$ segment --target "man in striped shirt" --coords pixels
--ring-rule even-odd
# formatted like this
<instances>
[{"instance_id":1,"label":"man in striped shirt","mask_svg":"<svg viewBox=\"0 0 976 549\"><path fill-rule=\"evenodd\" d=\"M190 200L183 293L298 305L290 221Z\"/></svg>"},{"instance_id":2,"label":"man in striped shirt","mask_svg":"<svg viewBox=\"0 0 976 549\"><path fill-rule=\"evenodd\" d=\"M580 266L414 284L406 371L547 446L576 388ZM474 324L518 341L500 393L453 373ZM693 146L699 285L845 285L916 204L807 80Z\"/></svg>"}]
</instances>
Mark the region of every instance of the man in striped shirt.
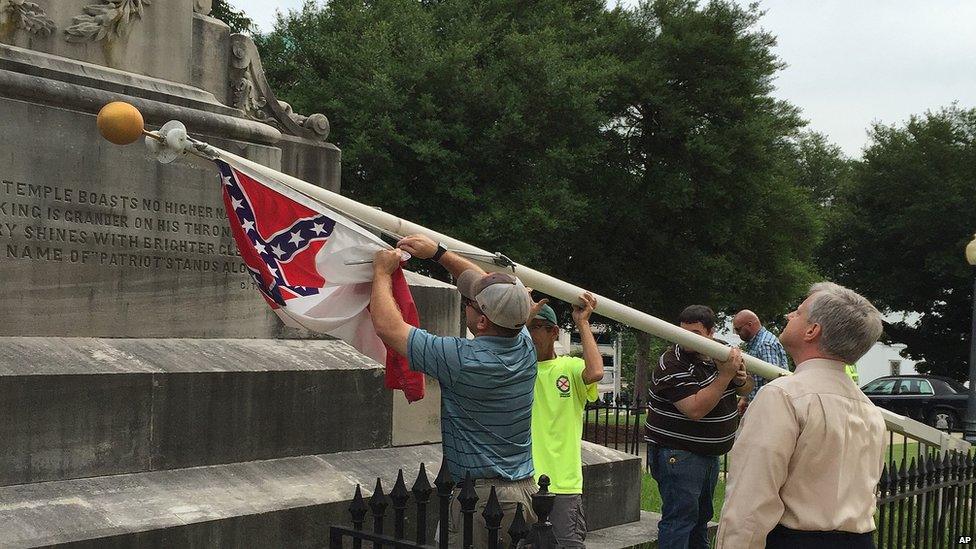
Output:
<instances>
[{"instance_id":1,"label":"man in striped shirt","mask_svg":"<svg viewBox=\"0 0 976 549\"><path fill-rule=\"evenodd\" d=\"M649 411L645 428L647 444L647 462L652 475L657 482L662 501L662 518L659 524L658 544L661 549L708 549L707 525L713 514L712 501L719 470L718 456L727 452L732 446L739 421L735 395L747 395L752 388L752 381L746 372L740 349L733 349L726 362L716 362L691 350L674 345L665 352L650 376ZM680 327L704 337L713 338L715 317L709 306L693 305L684 309L678 318Z\"/></svg>"},{"instance_id":2,"label":"man in striped shirt","mask_svg":"<svg viewBox=\"0 0 976 549\"><path fill-rule=\"evenodd\" d=\"M745 352L749 355L786 370L790 369L786 351L776 336L764 328L759 318L754 312L745 309L738 312L733 319L733 329L746 345ZM740 397L738 405L740 415L744 414L749 402L754 399L759 388L766 384L766 379L761 376L752 374L755 386L748 396Z\"/></svg>"},{"instance_id":3,"label":"man in striped shirt","mask_svg":"<svg viewBox=\"0 0 976 549\"><path fill-rule=\"evenodd\" d=\"M397 246L415 257L439 262L454 276L461 296L466 325L476 338L439 337L404 322L392 295L389 275L401 262L397 250L379 251L374 258L374 277L371 301L371 317L377 333L383 342L408 358L411 369L438 379L441 390L441 424L443 452L453 479L459 484L469 473L474 480L478 501L474 518L473 547L486 547L487 533L483 512L493 485L504 515L501 531L503 545L509 545L507 530L515 514L517 504L522 502L527 522L532 523L536 518L531 507L531 496L537 489L534 482L530 429L534 387L537 373L537 357L534 345L525 325L530 316L534 317L542 303L534 304L519 278L507 273L486 273L474 264L421 234L402 239ZM461 512L458 500L454 497L451 507L450 530L451 546L460 545Z\"/></svg>"}]
</instances>

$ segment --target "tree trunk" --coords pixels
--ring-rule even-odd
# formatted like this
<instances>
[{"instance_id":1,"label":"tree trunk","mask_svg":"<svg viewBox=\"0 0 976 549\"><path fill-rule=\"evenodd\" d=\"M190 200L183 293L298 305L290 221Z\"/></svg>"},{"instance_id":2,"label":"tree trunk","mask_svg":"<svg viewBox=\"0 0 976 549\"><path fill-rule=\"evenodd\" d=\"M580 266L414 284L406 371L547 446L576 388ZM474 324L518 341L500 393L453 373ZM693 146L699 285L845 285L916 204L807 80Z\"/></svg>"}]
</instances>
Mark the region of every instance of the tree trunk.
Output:
<instances>
[{"instance_id":1,"label":"tree trunk","mask_svg":"<svg viewBox=\"0 0 976 549\"><path fill-rule=\"evenodd\" d=\"M647 401L647 383L649 368L649 361L650 347L652 336L642 331L634 330L636 344L635 377L633 398L635 406L640 407Z\"/></svg>"}]
</instances>

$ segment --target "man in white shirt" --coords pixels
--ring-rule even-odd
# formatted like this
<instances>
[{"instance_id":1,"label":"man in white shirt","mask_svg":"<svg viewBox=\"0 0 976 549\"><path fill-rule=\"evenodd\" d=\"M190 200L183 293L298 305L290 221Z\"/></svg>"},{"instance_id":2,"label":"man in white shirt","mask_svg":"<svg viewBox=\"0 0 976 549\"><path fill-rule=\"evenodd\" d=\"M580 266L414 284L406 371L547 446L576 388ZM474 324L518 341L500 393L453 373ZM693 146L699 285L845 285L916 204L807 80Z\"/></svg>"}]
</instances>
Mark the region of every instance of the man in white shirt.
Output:
<instances>
[{"instance_id":1,"label":"man in white shirt","mask_svg":"<svg viewBox=\"0 0 976 549\"><path fill-rule=\"evenodd\" d=\"M881 475L886 426L882 415L845 373L845 363L853 363L871 348L882 333L881 315L873 305L857 293L833 283L813 284L806 300L790 315L780 340L797 365L795 374L773 380L760 391L744 416L742 430L731 451L729 478L717 540L717 549L805 548L873 548L875 489Z\"/></svg>"}]
</instances>

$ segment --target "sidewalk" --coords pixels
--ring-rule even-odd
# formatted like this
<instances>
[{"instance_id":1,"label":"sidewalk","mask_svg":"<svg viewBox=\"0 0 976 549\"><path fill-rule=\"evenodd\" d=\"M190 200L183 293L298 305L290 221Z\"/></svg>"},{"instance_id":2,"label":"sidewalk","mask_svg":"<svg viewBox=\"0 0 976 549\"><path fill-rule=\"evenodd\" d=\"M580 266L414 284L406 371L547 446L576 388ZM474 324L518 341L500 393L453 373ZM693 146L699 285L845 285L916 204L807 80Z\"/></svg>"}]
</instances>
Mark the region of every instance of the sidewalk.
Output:
<instances>
[{"instance_id":1,"label":"sidewalk","mask_svg":"<svg viewBox=\"0 0 976 549\"><path fill-rule=\"evenodd\" d=\"M627 549L631 548L644 549L654 549L658 548L657 541L658 524L661 514L647 511L641 511L641 517L639 521L594 531L588 533L585 542L588 549ZM710 536L714 536L718 524L713 522L709 526Z\"/></svg>"}]
</instances>

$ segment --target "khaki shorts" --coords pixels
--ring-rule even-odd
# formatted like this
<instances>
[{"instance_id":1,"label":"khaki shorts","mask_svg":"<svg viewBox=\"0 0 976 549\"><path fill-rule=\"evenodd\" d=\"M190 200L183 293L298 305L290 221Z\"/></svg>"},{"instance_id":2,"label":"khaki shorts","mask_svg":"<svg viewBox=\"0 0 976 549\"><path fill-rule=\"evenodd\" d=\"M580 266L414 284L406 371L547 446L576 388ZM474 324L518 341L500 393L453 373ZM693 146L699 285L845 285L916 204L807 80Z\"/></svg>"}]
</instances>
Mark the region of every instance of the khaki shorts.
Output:
<instances>
[{"instance_id":1,"label":"khaki shorts","mask_svg":"<svg viewBox=\"0 0 976 549\"><path fill-rule=\"evenodd\" d=\"M499 547L510 547L511 541L507 531L514 518L518 503L523 503L523 514L528 525L534 524L537 519L531 507L531 496L539 489L530 476L529 478L513 481L498 478L492 479L475 479L475 491L478 497L472 523L473 548L484 548L488 546L488 533L483 515L491 490L491 486L495 486L497 497L504 515L499 533ZM456 499L461 490L456 487L450 508L449 535L450 547L462 547L463 526L460 502Z\"/></svg>"},{"instance_id":2,"label":"khaki shorts","mask_svg":"<svg viewBox=\"0 0 976 549\"><path fill-rule=\"evenodd\" d=\"M585 548L586 528L585 517L583 511L582 498L581 494L556 494L554 505L550 518L555 536L560 547L571 548Z\"/></svg>"}]
</instances>

